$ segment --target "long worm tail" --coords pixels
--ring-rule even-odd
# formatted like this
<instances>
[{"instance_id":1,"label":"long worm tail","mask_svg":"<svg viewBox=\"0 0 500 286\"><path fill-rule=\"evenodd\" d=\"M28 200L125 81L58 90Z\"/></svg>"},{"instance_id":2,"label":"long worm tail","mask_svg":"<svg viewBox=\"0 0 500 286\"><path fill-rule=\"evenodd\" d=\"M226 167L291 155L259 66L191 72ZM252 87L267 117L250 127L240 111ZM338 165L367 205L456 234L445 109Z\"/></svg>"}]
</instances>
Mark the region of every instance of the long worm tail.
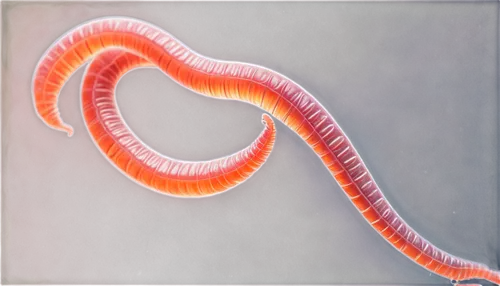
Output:
<instances>
[{"instance_id":1,"label":"long worm tail","mask_svg":"<svg viewBox=\"0 0 500 286\"><path fill-rule=\"evenodd\" d=\"M44 122L53 128L71 133L72 129L61 120L57 106L57 99L60 87L74 70L94 55L108 48L119 48L140 56L160 69L181 85L203 95L247 102L267 111L299 135L317 154L355 206L372 227L387 241L399 251L416 263L434 273L452 280L484 279L500 284L500 272L490 269L485 265L454 256L438 248L426 240L408 225L396 212L386 199L348 138L332 117L314 97L293 81L278 73L263 67L244 63L222 61L209 58L196 53L166 32L150 24L127 18L106 18L84 24L70 31L54 44L42 59L35 72L33 88L36 109Z\"/></svg>"}]
</instances>

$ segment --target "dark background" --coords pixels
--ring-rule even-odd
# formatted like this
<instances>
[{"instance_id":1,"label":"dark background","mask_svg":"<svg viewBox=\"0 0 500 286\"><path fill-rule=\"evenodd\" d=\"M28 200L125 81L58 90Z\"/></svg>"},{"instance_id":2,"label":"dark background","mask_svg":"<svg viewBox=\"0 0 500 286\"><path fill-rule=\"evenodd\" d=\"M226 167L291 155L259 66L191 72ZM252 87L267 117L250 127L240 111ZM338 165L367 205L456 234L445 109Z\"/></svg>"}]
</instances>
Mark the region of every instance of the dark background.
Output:
<instances>
[{"instance_id":1,"label":"dark background","mask_svg":"<svg viewBox=\"0 0 500 286\"><path fill-rule=\"evenodd\" d=\"M498 243L498 2L454 3L307 3L291 2L261 3L188 2L180 3L33 3L4 2L2 29L2 283L130 283L151 284L299 283L418 284L449 285L449 281L428 273L392 248L365 222L312 151L294 134L279 122L275 150L261 170L246 183L222 195L201 199L178 199L151 192L129 180L108 163L91 141L80 114L78 90L82 75L81 68L64 87L59 103L63 119L76 128L72 138L46 127L34 112L31 94L31 79L36 63L52 42L71 28L96 17L120 15L138 18L161 27L201 54L218 59L242 61L264 66L284 74L307 89L330 111L353 142L392 205L411 226L436 245L453 254L497 267ZM170 157L187 160L203 160L224 156L245 147L261 132L260 109L239 102L210 99L185 90L158 71L144 69L127 74L118 86L118 104L127 122L143 141Z\"/></svg>"}]
</instances>

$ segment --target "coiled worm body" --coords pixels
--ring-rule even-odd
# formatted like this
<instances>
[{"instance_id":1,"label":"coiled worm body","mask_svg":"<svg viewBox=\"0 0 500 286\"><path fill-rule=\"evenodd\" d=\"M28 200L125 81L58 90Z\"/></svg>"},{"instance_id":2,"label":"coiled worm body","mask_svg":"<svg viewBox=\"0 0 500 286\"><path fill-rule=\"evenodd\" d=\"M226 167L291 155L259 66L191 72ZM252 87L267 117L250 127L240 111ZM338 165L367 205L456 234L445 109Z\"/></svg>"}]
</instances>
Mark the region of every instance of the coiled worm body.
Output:
<instances>
[{"instance_id":1,"label":"coiled worm body","mask_svg":"<svg viewBox=\"0 0 500 286\"><path fill-rule=\"evenodd\" d=\"M166 32L150 24L130 18L113 17L95 20L77 27L70 31L51 46L36 68L33 81L33 90L36 110L46 124L55 129L72 133L72 128L63 122L59 115L57 100L60 88L73 72L91 58L96 57L87 71L82 90L85 118L94 139L104 136L110 140L108 144L117 144L121 131L114 138L105 128L105 118L96 118L98 102L84 98L113 98L114 85L122 73L133 66L128 61L136 61L157 67L182 86L204 95L219 98L240 100L254 105L268 112L295 132L312 148L364 218L387 242L416 263L434 273L455 281L474 279L483 279L500 284L500 272L490 269L485 265L454 256L436 247L416 232L400 217L386 199L348 138L325 108L310 94L296 83L284 76L267 68L244 63L215 60L198 54ZM177 183L168 184L152 179L159 169L145 176L141 183L163 192L170 192L176 195L202 195L206 192ZM266 128L257 141L274 142L274 127L270 119L264 116ZM108 154L105 147L98 144L111 161L120 167L120 156ZM271 146L263 147L259 162L263 162L270 151ZM234 164L225 169L224 173L232 172L240 165ZM98 132L91 129L98 124L104 125ZM123 138L122 146L126 149L129 142ZM238 175L233 182L238 183L244 179ZM110 106L104 106L104 112L109 112ZM253 165L249 172L255 171L258 167ZM125 173L133 177L128 171L125 165ZM192 193L193 188L199 192ZM181 174L190 174L186 171Z\"/></svg>"}]
</instances>

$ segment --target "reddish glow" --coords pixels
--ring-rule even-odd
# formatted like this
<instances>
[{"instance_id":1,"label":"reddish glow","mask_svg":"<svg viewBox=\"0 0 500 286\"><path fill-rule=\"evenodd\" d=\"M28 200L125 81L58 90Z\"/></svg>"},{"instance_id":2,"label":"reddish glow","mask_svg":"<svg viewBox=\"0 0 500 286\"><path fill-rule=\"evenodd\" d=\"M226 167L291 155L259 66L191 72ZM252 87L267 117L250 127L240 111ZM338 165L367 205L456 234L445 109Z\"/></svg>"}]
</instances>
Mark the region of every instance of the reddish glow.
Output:
<instances>
[{"instance_id":1,"label":"reddish glow","mask_svg":"<svg viewBox=\"0 0 500 286\"><path fill-rule=\"evenodd\" d=\"M73 72L92 57L96 56L88 69L82 89L84 116L91 134L107 158L131 178L153 189L179 196L200 196L223 191L234 186L250 176L267 158L274 142L274 126L269 116L264 115L265 129L254 143L237 155L228 156L224 164L217 160L203 163L168 162L168 158L147 150L125 130L115 109L114 86L122 74L128 70L139 66L154 65L178 83L198 93L213 97L235 99L256 105L272 115L298 134L317 154L362 215L379 234L399 251L421 266L434 273L452 280L484 279L500 284L500 272L490 269L485 265L454 256L436 247L413 230L396 212L386 199L348 138L332 117L311 94L285 76L263 67L244 63L220 61L197 54L165 31L144 22L127 18L106 18L84 24L70 31L53 45L42 58L36 69L33 81L33 89L36 111L48 126L72 134L72 128L63 122L58 111L57 100L61 87Z\"/></svg>"}]
</instances>

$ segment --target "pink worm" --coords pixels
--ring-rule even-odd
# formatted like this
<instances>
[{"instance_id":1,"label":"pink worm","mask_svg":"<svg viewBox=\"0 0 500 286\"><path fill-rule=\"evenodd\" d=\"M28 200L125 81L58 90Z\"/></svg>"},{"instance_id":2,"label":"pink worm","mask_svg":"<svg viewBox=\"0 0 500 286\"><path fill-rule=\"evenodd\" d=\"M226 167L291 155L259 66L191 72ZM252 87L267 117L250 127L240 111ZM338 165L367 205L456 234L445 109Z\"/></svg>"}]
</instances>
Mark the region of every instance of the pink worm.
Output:
<instances>
[{"instance_id":1,"label":"pink worm","mask_svg":"<svg viewBox=\"0 0 500 286\"><path fill-rule=\"evenodd\" d=\"M295 132L315 151L354 205L368 222L382 237L399 251L416 263L434 273L447 278L455 282L472 279L484 279L500 284L500 272L493 270L482 264L454 256L440 249L423 238L402 219L386 199L349 139L325 108L309 93L295 82L276 72L266 68L244 63L215 60L198 54L166 32L150 24L134 19L117 17L95 20L74 28L52 45L36 68L33 85L35 104L37 111L46 124L53 128L71 133L73 129L61 120L57 106L57 99L60 88L74 70L99 53L110 48L122 50L140 57L145 61L161 70L181 85L203 95L244 101L261 108L271 114ZM111 60L111 64L120 67L118 60ZM169 192L169 188L161 190Z\"/></svg>"}]
</instances>

